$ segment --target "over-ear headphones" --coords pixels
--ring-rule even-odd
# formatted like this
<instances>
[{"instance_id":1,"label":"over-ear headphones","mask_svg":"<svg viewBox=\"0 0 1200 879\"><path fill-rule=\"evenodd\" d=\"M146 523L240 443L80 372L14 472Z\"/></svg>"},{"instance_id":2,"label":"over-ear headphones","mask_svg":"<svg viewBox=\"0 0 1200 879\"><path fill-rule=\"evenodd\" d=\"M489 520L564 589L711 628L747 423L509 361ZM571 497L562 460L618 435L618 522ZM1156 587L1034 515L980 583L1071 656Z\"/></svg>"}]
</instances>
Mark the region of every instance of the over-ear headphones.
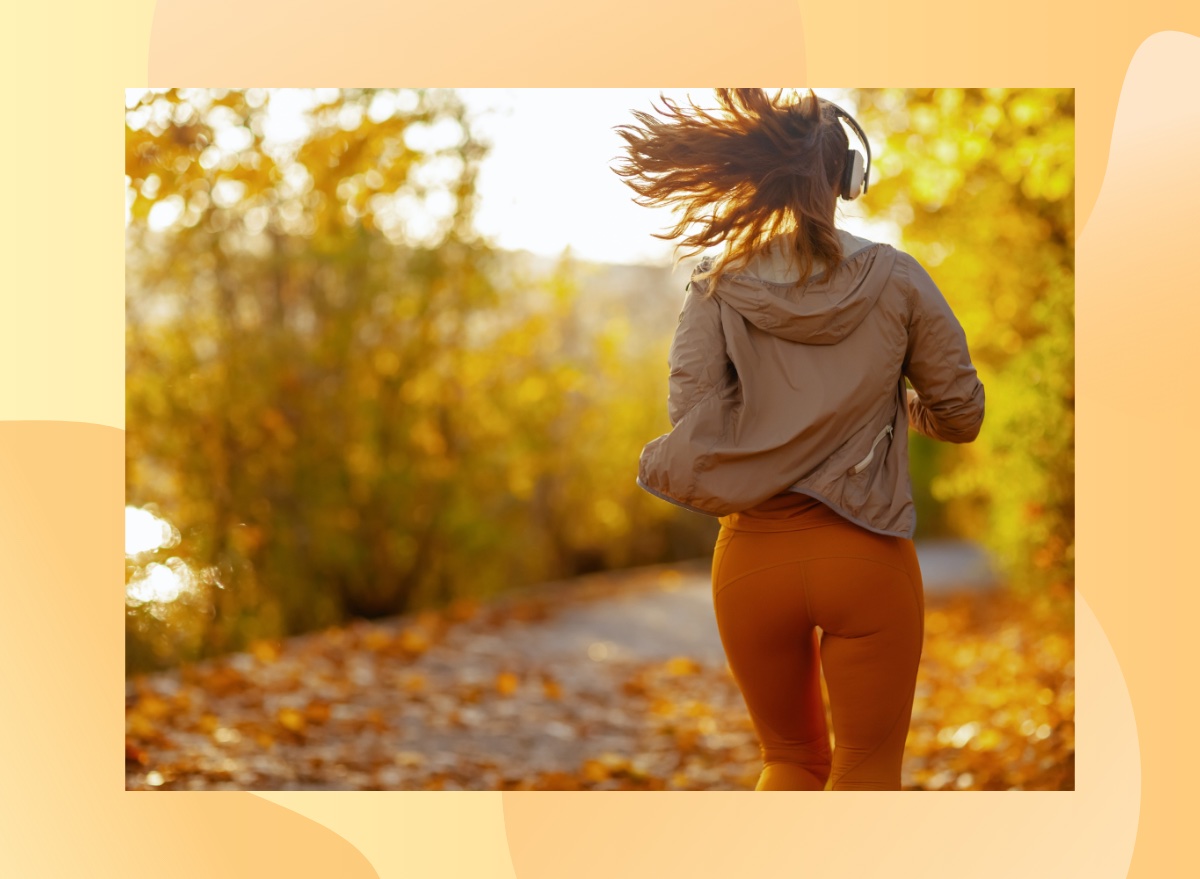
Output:
<instances>
[{"instance_id":1,"label":"over-ear headphones","mask_svg":"<svg viewBox=\"0 0 1200 879\"><path fill-rule=\"evenodd\" d=\"M870 147L864 132L855 119L843 109L827 99L818 97L820 102L829 106L851 126L866 150L867 157L865 163L862 154L853 149L847 150L840 186L840 198L850 202L869 190L869 175L871 156Z\"/></svg>"}]
</instances>

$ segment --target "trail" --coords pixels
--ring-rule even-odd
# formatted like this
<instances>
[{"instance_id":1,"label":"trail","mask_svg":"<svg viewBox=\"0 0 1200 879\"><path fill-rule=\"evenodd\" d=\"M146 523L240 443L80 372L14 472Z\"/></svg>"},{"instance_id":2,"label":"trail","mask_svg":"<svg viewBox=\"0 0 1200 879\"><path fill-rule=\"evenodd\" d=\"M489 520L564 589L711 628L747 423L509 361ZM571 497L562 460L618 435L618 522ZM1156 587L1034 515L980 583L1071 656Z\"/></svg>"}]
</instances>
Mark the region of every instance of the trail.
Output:
<instances>
[{"instance_id":1,"label":"trail","mask_svg":"<svg viewBox=\"0 0 1200 879\"><path fill-rule=\"evenodd\" d=\"M127 681L127 789L503 789L529 782L558 789L586 777L595 790L636 782L685 789L743 789L753 785L759 751L739 693L728 672L711 607L710 559L608 572L515 590L456 623L415 613L286 638L279 646L254 649ZM980 551L967 543L917 544L930 603L942 592L988 593L993 584ZM625 761L609 767L597 759Z\"/></svg>"}]
</instances>

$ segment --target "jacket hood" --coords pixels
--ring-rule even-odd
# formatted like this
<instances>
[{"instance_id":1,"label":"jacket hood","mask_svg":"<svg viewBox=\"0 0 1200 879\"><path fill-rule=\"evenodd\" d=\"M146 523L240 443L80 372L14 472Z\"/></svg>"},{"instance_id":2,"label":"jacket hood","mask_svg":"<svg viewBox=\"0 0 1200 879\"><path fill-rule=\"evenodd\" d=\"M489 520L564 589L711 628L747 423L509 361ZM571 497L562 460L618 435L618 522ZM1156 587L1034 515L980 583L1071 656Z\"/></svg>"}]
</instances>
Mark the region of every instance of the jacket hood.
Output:
<instances>
[{"instance_id":1,"label":"jacket hood","mask_svg":"<svg viewBox=\"0 0 1200 879\"><path fill-rule=\"evenodd\" d=\"M817 345L836 344L858 327L874 306L892 274L897 252L887 243L871 242L845 257L833 278L827 270L816 273L804 282L772 281L751 269L723 275L715 295L760 329L783 339Z\"/></svg>"}]
</instances>

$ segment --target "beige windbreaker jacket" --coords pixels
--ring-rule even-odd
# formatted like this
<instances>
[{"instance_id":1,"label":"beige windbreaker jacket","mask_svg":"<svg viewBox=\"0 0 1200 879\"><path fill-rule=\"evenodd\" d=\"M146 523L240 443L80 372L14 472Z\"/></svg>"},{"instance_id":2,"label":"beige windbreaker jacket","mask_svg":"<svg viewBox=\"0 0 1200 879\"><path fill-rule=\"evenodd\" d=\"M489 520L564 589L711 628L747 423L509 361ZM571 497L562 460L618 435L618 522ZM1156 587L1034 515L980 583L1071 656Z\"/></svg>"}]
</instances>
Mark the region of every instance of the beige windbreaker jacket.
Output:
<instances>
[{"instance_id":1,"label":"beige windbreaker jacket","mask_svg":"<svg viewBox=\"0 0 1200 879\"><path fill-rule=\"evenodd\" d=\"M646 444L639 459L638 485L652 494L693 511L718 517L745 510L787 489L816 497L850 520L872 531L912 538L916 523L908 464L908 427L938 440L960 443L975 439L984 418L984 390L971 360L963 329L930 276L913 257L885 243L871 242L840 230L848 266L831 280L824 270L802 283L776 279L780 238L761 257L721 279L714 298L702 298L708 280L694 279L711 258L704 259L692 274L669 353L668 414L673 429ZM916 392L907 392L905 376Z\"/></svg>"}]
</instances>

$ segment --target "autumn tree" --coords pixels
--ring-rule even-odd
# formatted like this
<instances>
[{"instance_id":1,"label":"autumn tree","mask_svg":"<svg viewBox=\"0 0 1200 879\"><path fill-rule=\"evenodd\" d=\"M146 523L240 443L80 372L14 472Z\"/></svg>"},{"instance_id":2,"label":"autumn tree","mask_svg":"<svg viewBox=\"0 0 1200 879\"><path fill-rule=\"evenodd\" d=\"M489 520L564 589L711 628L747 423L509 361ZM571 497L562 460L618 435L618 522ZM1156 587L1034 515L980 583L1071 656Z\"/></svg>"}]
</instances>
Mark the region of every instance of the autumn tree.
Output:
<instances>
[{"instance_id":1,"label":"autumn tree","mask_svg":"<svg viewBox=\"0 0 1200 879\"><path fill-rule=\"evenodd\" d=\"M441 90L168 90L131 95L126 109L127 247L127 503L155 511L179 527L181 543L129 561L130 595L146 597L154 577L195 580L168 600L131 601L127 643L131 667L236 649L255 638L306 631L354 616L383 616L600 568L658 561L663 555L669 516L633 482L637 452L663 416L661 395L646 384L652 352L627 350L628 321L596 310L600 297L579 297L578 268L568 255L548 279L514 266L473 231L476 167L485 151L455 93Z\"/></svg>"}]
</instances>

